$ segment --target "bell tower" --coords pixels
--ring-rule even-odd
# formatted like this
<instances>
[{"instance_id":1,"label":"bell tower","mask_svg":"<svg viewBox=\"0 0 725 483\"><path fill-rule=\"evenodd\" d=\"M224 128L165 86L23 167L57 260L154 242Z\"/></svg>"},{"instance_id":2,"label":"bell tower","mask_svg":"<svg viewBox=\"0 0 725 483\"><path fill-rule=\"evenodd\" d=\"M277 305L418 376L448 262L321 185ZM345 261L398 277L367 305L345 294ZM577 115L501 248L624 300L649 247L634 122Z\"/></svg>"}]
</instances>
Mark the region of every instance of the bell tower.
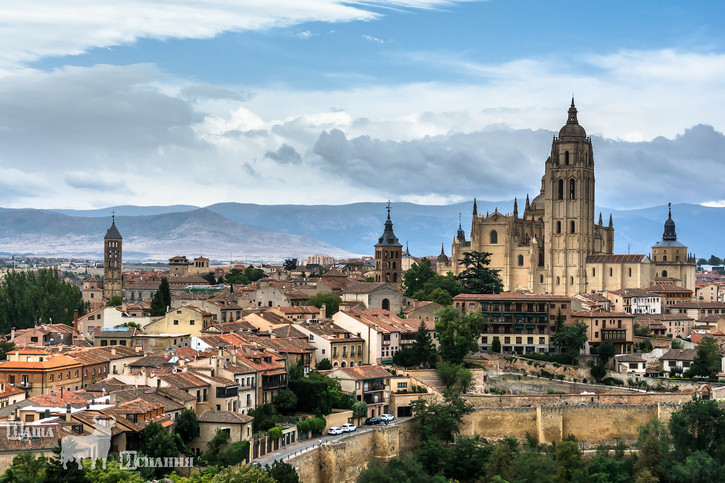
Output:
<instances>
[{"instance_id":1,"label":"bell tower","mask_svg":"<svg viewBox=\"0 0 725 483\"><path fill-rule=\"evenodd\" d=\"M112 216L112 224L108 230L104 238L104 272L103 297L107 301L116 296L123 298L122 265L122 237L115 224L115 212Z\"/></svg>"},{"instance_id":2,"label":"bell tower","mask_svg":"<svg viewBox=\"0 0 725 483\"><path fill-rule=\"evenodd\" d=\"M591 138L587 137L585 129L579 123L573 97L566 123L561 129L558 137L554 136L550 157L546 160L543 184L545 193L544 220L544 235L545 239L544 262L546 270L545 291L554 294L570 294L587 291L585 265L587 256L594 252L594 228L595 224L594 211L594 164Z\"/></svg>"},{"instance_id":3,"label":"bell tower","mask_svg":"<svg viewBox=\"0 0 725 483\"><path fill-rule=\"evenodd\" d=\"M393 231L393 224L390 217L390 202L388 202L387 209L387 218L385 225L384 232L375 246L375 282L388 282L399 290L402 288L402 246L399 242Z\"/></svg>"}]
</instances>

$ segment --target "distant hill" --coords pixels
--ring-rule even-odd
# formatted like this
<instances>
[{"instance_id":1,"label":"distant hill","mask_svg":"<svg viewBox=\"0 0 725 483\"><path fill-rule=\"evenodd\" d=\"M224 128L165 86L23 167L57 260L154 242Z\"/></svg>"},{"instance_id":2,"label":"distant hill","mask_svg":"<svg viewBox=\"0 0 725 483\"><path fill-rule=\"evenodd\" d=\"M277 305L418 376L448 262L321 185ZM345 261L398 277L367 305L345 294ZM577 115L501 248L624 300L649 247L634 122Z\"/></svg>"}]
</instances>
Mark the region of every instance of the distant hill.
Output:
<instances>
[{"instance_id":1,"label":"distant hill","mask_svg":"<svg viewBox=\"0 0 725 483\"><path fill-rule=\"evenodd\" d=\"M163 260L175 255L202 256L219 260L280 260L290 257L304 257L318 253L328 253L337 257L346 257L354 254L309 237L270 231L255 227L241 225L210 210L196 208L188 211L140 216L117 216L116 223L124 239L124 259L129 260ZM0 254L24 254L70 256L85 258L102 258L102 239L110 223L110 217L74 216L43 210L8 210L0 212Z\"/></svg>"},{"instance_id":2,"label":"distant hill","mask_svg":"<svg viewBox=\"0 0 725 483\"><path fill-rule=\"evenodd\" d=\"M80 256L100 256L100 241L109 224L111 211L117 211L119 228L124 237L124 253L128 259L162 259L175 254L195 255L201 254L226 260L231 255L238 259L268 258L275 259L323 252L338 257L341 253L373 254L373 246L382 232L386 211L384 203L358 203L346 205L263 205L236 203L218 203L202 209L186 205L163 207L120 206L97 210L0 210L0 252L58 254L76 253ZM420 205L409 203L393 203L392 212L395 233L404 245L407 241L413 256L438 255L442 241L447 253L458 228L459 212L467 238L470 234L472 202L449 205ZM720 242L725 234L725 208L712 208L694 204L675 204L672 209L679 239L700 257L708 258L712 254L724 257L725 251ZM611 212L614 220L616 253L649 253L651 245L660 240L667 215L666 205L632 210L612 210L600 207L606 225ZM497 208L504 213L512 212L512 201L499 202L478 200L478 210L484 214ZM519 200L520 213L525 201Z\"/></svg>"}]
</instances>

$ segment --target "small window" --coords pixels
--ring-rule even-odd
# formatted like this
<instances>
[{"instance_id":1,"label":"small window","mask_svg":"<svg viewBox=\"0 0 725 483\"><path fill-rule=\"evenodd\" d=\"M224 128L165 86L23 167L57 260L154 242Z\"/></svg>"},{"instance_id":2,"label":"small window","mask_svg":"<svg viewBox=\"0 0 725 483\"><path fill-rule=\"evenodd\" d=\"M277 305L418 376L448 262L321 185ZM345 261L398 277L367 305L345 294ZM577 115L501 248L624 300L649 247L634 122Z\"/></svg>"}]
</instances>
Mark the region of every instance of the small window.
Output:
<instances>
[{"instance_id":1,"label":"small window","mask_svg":"<svg viewBox=\"0 0 725 483\"><path fill-rule=\"evenodd\" d=\"M569 151L565 151L565 165L569 165L569 161L570 157L569 155Z\"/></svg>"},{"instance_id":2,"label":"small window","mask_svg":"<svg viewBox=\"0 0 725 483\"><path fill-rule=\"evenodd\" d=\"M613 275L613 270L611 267L609 271L609 276L612 277Z\"/></svg>"},{"instance_id":3,"label":"small window","mask_svg":"<svg viewBox=\"0 0 725 483\"><path fill-rule=\"evenodd\" d=\"M575 198L575 185L576 183L574 179L571 179L569 185L569 198L570 200L574 200Z\"/></svg>"},{"instance_id":4,"label":"small window","mask_svg":"<svg viewBox=\"0 0 725 483\"><path fill-rule=\"evenodd\" d=\"M544 283L544 277L542 273L540 276L540 283Z\"/></svg>"},{"instance_id":5,"label":"small window","mask_svg":"<svg viewBox=\"0 0 725 483\"><path fill-rule=\"evenodd\" d=\"M596 269L594 268L592 268L592 276L595 276L596 274Z\"/></svg>"},{"instance_id":6,"label":"small window","mask_svg":"<svg viewBox=\"0 0 725 483\"><path fill-rule=\"evenodd\" d=\"M557 221L556 224L556 233L559 234L561 233L561 221Z\"/></svg>"},{"instance_id":7,"label":"small window","mask_svg":"<svg viewBox=\"0 0 725 483\"><path fill-rule=\"evenodd\" d=\"M570 221L570 232L571 234L575 234L575 221L571 220L573 221Z\"/></svg>"},{"instance_id":8,"label":"small window","mask_svg":"<svg viewBox=\"0 0 725 483\"><path fill-rule=\"evenodd\" d=\"M563 179L559 179L558 182L558 198L559 200L563 200L564 198L564 183Z\"/></svg>"},{"instance_id":9,"label":"small window","mask_svg":"<svg viewBox=\"0 0 725 483\"><path fill-rule=\"evenodd\" d=\"M494 230L492 230L490 234L490 243L493 244L497 244L497 232Z\"/></svg>"},{"instance_id":10,"label":"small window","mask_svg":"<svg viewBox=\"0 0 725 483\"><path fill-rule=\"evenodd\" d=\"M560 278L558 275L556 278L556 285L560 285Z\"/></svg>"},{"instance_id":11,"label":"small window","mask_svg":"<svg viewBox=\"0 0 725 483\"><path fill-rule=\"evenodd\" d=\"M519 255L518 258L518 264L519 266L523 266L524 264L524 257L523 255Z\"/></svg>"}]
</instances>

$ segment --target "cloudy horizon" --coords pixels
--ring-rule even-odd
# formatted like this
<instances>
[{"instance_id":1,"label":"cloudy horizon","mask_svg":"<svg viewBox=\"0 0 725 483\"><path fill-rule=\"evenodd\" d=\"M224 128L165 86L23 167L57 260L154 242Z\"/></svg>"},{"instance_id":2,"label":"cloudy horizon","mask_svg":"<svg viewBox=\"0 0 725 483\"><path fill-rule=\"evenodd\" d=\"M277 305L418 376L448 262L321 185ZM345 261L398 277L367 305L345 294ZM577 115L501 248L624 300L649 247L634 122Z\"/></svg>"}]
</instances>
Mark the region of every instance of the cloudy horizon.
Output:
<instances>
[{"instance_id":1,"label":"cloudy horizon","mask_svg":"<svg viewBox=\"0 0 725 483\"><path fill-rule=\"evenodd\" d=\"M338 0L245 2L244 8L226 0L170 2L110 2L102 8L93 2L78 0L62 5L44 0L0 8L0 40L6 48L0 55L0 207L91 209L115 205L206 205L227 201L267 204L335 204L388 200L440 205L472 199L503 200L537 194L552 138L565 121L572 94L576 99L580 122L593 138L597 180L597 205L620 209L686 202L725 207L725 171L721 167L725 143L724 87L725 53L718 11L725 7L704 2L662 6L656 3L577 6L577 2L564 2L557 8L524 1L533 14L522 19L515 1L385 0L350 4Z\"/></svg>"}]
</instances>

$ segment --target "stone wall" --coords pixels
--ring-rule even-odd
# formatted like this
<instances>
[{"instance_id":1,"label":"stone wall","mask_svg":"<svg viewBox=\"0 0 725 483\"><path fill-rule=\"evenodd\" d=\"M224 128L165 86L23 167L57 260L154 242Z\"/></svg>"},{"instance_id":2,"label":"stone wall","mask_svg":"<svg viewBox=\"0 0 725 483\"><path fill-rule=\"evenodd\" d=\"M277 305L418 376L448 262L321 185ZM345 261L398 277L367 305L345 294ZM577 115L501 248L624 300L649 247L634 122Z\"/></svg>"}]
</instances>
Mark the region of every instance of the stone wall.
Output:
<instances>
[{"instance_id":1,"label":"stone wall","mask_svg":"<svg viewBox=\"0 0 725 483\"><path fill-rule=\"evenodd\" d=\"M594 448L601 444L615 444L618 439L630 444L637 439L639 426L653 419L658 419L666 423L679 404L662 403L643 405L604 405L518 408L481 408L465 418L461 430L463 436L479 436L487 440L497 440L510 435L522 439L528 434L537 437L541 443L551 443L571 434L581 441L584 447Z\"/></svg>"},{"instance_id":2,"label":"stone wall","mask_svg":"<svg viewBox=\"0 0 725 483\"><path fill-rule=\"evenodd\" d=\"M288 462L297 468L301 481L308 483L323 483L354 482L361 471L374 459L384 462L415 450L418 446L417 426L411 419L391 426L376 427L371 431L361 432L330 443L325 444L299 456L289 459Z\"/></svg>"}]
</instances>

